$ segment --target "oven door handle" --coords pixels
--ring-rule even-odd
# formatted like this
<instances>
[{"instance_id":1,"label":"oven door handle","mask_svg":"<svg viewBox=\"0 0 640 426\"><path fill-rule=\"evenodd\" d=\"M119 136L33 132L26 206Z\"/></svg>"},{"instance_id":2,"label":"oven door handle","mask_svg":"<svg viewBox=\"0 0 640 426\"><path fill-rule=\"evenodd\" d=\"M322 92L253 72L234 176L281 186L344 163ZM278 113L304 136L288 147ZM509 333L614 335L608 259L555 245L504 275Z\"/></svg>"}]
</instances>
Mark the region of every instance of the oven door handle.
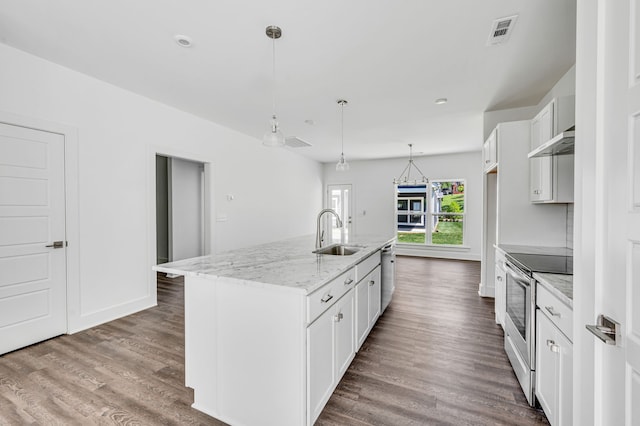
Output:
<instances>
[{"instance_id":1,"label":"oven door handle","mask_svg":"<svg viewBox=\"0 0 640 426\"><path fill-rule=\"evenodd\" d=\"M513 278L514 281L524 288L529 288L530 284L529 278L515 270L509 263L505 262L505 265L506 273Z\"/></svg>"}]
</instances>

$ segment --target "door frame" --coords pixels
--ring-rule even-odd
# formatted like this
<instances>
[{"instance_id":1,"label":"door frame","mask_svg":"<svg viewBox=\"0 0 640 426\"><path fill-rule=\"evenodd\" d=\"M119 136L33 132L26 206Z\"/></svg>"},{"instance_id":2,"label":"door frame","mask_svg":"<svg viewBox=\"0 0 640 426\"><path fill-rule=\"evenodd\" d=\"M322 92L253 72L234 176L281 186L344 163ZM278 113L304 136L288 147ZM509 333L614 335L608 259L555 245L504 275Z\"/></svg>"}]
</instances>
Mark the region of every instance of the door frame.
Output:
<instances>
[{"instance_id":1,"label":"door frame","mask_svg":"<svg viewBox=\"0 0 640 426\"><path fill-rule=\"evenodd\" d=\"M153 302L157 305L157 283L156 274L152 269L157 263L156 207L156 156L159 155L171 158L177 158L204 164L204 172L203 229L204 255L214 254L214 223L212 216L214 211L214 188L213 183L214 171L213 160L205 155L181 150L166 146L150 145L148 149L147 161L148 179L148 242L147 261L149 273L149 293L153 298Z\"/></svg>"},{"instance_id":2,"label":"door frame","mask_svg":"<svg viewBox=\"0 0 640 426\"><path fill-rule=\"evenodd\" d=\"M598 115L598 74L599 68L597 51L601 42L598 28L601 24L599 14L599 0L577 2L576 60L576 138L581 142L575 153L574 204L574 282L581 284L574 286L574 309L573 342L574 358L573 381L573 423L588 426L594 424L595 404L594 396L595 382L595 338L586 332L583 324L591 324L595 317L595 290L596 258L598 249L594 226L602 229L602 224L598 224L596 215L597 207L594 195L602 186L596 181L596 166L598 151L596 136L601 124L596 122ZM602 268L600 258L598 268Z\"/></svg>"},{"instance_id":3,"label":"door frame","mask_svg":"<svg viewBox=\"0 0 640 426\"><path fill-rule=\"evenodd\" d=\"M61 135L64 139L64 162L65 219L66 227L65 239L68 243L65 254L66 266L66 333L70 334L85 328L81 326L80 317L80 260L79 256L80 250L79 227L79 194L78 190L79 184L78 137L79 132L77 128L71 126L36 118L18 115L0 110L0 123L32 129Z\"/></svg>"}]
</instances>

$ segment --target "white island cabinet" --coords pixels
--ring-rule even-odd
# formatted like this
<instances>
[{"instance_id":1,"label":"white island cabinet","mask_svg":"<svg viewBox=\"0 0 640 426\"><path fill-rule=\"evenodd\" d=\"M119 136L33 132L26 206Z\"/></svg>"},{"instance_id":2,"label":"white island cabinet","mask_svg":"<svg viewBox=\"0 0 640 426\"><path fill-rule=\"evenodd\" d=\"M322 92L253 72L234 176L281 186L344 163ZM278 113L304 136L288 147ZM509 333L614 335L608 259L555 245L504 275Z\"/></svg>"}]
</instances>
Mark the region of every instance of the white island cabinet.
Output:
<instances>
[{"instance_id":1,"label":"white island cabinet","mask_svg":"<svg viewBox=\"0 0 640 426\"><path fill-rule=\"evenodd\" d=\"M379 275L380 249L392 238L362 237L353 243L360 247L355 254L348 256L317 255L312 253L315 238L308 236L216 255L185 260L153 267L158 271L185 275L185 384L195 390L193 407L227 423L246 426L259 425L310 425L314 423L355 355L356 345L357 309L355 295L356 282L364 282L372 293L367 299L367 334L380 312Z\"/></svg>"}]
</instances>

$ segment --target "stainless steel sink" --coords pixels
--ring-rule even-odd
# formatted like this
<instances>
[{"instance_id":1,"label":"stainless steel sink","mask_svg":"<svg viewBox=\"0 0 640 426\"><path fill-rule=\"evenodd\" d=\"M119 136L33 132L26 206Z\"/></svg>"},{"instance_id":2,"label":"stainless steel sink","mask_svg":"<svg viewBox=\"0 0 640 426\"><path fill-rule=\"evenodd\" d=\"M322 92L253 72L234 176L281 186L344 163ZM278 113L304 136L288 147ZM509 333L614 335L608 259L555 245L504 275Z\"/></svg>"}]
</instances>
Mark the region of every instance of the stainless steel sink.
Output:
<instances>
[{"instance_id":1,"label":"stainless steel sink","mask_svg":"<svg viewBox=\"0 0 640 426\"><path fill-rule=\"evenodd\" d=\"M323 254L340 256L344 256L351 255L359 251L360 247L341 245L343 244L333 244L313 251L313 253L319 254Z\"/></svg>"}]
</instances>

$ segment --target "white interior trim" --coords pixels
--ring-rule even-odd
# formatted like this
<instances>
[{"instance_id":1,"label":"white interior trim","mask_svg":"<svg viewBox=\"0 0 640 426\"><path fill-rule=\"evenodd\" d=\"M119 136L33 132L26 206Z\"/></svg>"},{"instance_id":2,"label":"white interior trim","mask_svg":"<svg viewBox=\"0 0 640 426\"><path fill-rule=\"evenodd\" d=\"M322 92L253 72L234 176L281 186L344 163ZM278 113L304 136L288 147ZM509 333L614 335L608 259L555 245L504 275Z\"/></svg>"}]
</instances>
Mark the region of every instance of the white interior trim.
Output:
<instances>
[{"instance_id":1,"label":"white interior trim","mask_svg":"<svg viewBox=\"0 0 640 426\"><path fill-rule=\"evenodd\" d=\"M214 223L212 219L214 208L214 197L213 180L214 173L213 160L202 154L188 152L165 146L149 145L147 166L148 172L148 200L147 204L148 228L148 250L147 259L149 278L149 295L154 299L154 305L157 304L157 285L156 274L151 268L157 264L156 247L157 242L156 235L156 155L179 158L204 164L204 213L203 217L204 225L204 254L206 255L214 253L213 243L214 239Z\"/></svg>"}]
</instances>

